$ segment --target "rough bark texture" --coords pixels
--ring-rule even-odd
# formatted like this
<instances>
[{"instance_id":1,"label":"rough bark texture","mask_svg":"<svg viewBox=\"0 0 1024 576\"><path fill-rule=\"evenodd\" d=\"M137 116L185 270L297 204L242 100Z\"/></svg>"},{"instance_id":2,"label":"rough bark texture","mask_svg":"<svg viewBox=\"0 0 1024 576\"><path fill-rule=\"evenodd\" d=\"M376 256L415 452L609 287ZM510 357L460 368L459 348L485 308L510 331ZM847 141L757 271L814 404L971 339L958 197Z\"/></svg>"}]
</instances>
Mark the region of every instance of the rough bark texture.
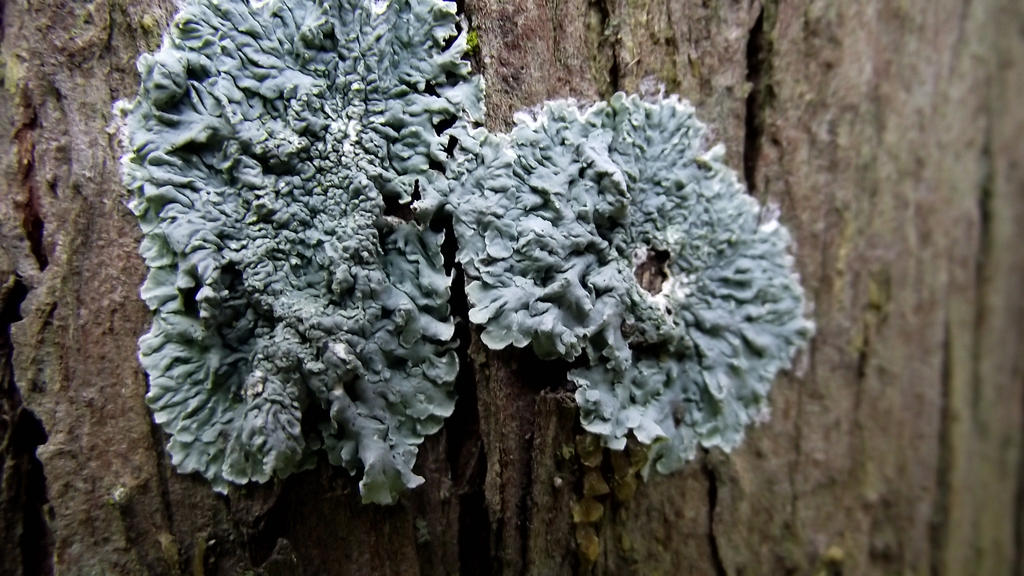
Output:
<instances>
[{"instance_id":1,"label":"rough bark texture","mask_svg":"<svg viewBox=\"0 0 1024 576\"><path fill-rule=\"evenodd\" d=\"M135 57L155 48L174 7L169 0L7 0L0 5L0 143L0 303L0 572L86 574L572 574L1024 574L1024 304L1024 254L1017 235L1024 227L1024 5L1017 0L466 0L462 9L480 41L475 63L488 82L490 125L506 128L514 111L556 96L594 100L618 90L646 91L659 84L694 101L760 199L778 203L799 244L798 265L814 304L818 333L794 372L778 379L773 395L773 417L732 454L708 453L679 474L635 485L624 456L596 452L580 434L563 366L541 364L522 352L489 353L462 327L464 371L456 415L423 449L419 466L428 481L395 508L360 506L354 481L326 465L273 486L245 488L221 498L201 480L172 472L143 400L147 383L135 359L136 342L149 317L136 292L145 272L136 251L140 234L120 188L111 105L136 91ZM602 513L579 506L588 492ZM598 478L613 489L600 495Z\"/></svg>"}]
</instances>

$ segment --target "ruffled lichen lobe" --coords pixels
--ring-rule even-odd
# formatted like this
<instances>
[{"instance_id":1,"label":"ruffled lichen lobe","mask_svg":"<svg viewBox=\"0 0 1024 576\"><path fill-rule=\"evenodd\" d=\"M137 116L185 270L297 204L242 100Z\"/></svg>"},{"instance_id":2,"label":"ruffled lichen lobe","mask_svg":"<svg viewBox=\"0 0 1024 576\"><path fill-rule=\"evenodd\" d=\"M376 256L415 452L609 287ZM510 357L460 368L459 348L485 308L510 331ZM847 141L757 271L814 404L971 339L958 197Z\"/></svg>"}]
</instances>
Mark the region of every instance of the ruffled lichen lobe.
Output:
<instances>
[{"instance_id":1,"label":"ruffled lichen lobe","mask_svg":"<svg viewBox=\"0 0 1024 576\"><path fill-rule=\"evenodd\" d=\"M812 334L785 227L744 190L688 104L674 97L646 99L621 95L587 108L559 100L520 117L509 135L482 130L482 88L466 63L467 35L458 31L454 3L437 0L265 0L190 0L176 17L158 52L141 56L139 98L124 106L124 180L144 235L141 251L150 272L141 294L154 313L153 326L140 340L140 361L151 377L147 401L168 436L172 462L182 472L199 472L222 492L230 483L265 482L313 464L317 450L359 475L364 501L387 503L423 480L412 471L418 445L453 412L457 367L440 214L450 213L467 285L470 321L481 326L480 341L494 349L531 346L540 358L570 360L583 427L620 451L630 434L649 446L653 467L664 472L679 468L701 446L735 447L749 424L765 417L771 382Z\"/></svg>"},{"instance_id":2,"label":"ruffled lichen lobe","mask_svg":"<svg viewBox=\"0 0 1024 576\"><path fill-rule=\"evenodd\" d=\"M482 326L481 340L491 348L531 346L540 358L563 358L584 364L570 372L585 429L602 437L606 446L622 450L630 432L643 444L654 444L650 460L660 472L675 470L694 456L697 446L733 448L741 441L746 426L765 417L771 383L813 332L790 251L791 239L776 217L746 193L733 171L722 163L722 148L709 145L707 130L688 103L673 97L649 100L617 94L608 102L582 109L572 101L549 102L533 114L521 114L509 135L482 134L460 150L466 173L453 195L458 257L466 270L470 320Z\"/></svg>"},{"instance_id":3,"label":"ruffled lichen lobe","mask_svg":"<svg viewBox=\"0 0 1024 576\"><path fill-rule=\"evenodd\" d=\"M312 464L317 448L324 447L330 460L360 474L364 501L391 503L403 489L423 482L412 470L418 445L452 413L457 362L448 303L450 277L445 273L440 250L444 233L428 225L448 194L448 128L482 114L481 88L463 58L466 36L457 32L454 3L431 0L246 1L242 0L192 0L178 13L158 52L139 58L142 83L137 99L124 106L124 180L144 234L141 251L150 272L141 294L154 313L153 327L140 340L140 361L151 378L147 401L167 434L172 461L180 472L199 472L222 492L230 483L263 482ZM327 415L313 421L310 411Z\"/></svg>"}]
</instances>

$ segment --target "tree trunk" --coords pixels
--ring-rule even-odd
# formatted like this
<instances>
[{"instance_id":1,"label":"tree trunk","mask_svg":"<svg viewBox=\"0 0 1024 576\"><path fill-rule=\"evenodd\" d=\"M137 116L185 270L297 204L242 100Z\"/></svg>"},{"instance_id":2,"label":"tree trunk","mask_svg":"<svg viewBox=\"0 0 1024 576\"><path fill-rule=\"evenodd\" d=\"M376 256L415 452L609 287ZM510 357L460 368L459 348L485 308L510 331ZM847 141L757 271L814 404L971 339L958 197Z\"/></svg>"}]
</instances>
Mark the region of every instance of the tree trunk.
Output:
<instances>
[{"instance_id":1,"label":"tree trunk","mask_svg":"<svg viewBox=\"0 0 1024 576\"><path fill-rule=\"evenodd\" d=\"M136 360L136 342L150 318L137 292L146 271L137 252L140 233L121 186L112 104L137 92L136 57L156 48L175 7L167 0L4 0L2 7L0 126L5 146L0 206L0 574L531 574L1024 574L1024 303L1024 253L1017 235L1024 227L1024 5L1017 0L791 0L464 0L463 12L479 39L474 65L486 78L490 127L507 128L515 111L557 96L593 100L658 84L693 101L759 200L777 203L797 242L797 263L814 309L818 333L793 372L777 379L772 395L773 416L731 454L708 451L679 474L642 481L632 497L600 496L604 514L596 521L573 523L586 469L619 479L618 455L588 449L563 370L516 351L488 352L462 324L463 364L456 414L421 450L418 469L428 480L395 507L360 505L354 480L326 463L276 484L241 488L219 497L202 478L175 474L143 400L147 382Z\"/></svg>"}]
</instances>

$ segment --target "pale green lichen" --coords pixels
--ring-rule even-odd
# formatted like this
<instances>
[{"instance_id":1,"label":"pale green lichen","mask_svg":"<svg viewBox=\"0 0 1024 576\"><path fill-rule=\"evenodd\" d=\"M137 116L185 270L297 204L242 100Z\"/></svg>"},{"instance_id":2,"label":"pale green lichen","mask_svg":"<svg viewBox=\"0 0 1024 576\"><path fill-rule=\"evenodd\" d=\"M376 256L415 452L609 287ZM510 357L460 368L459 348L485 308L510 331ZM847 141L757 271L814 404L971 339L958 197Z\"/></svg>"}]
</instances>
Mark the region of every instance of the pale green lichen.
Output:
<instances>
[{"instance_id":1,"label":"pale green lichen","mask_svg":"<svg viewBox=\"0 0 1024 576\"><path fill-rule=\"evenodd\" d=\"M482 114L481 89L464 60L465 36L457 33L454 3L437 0L272 0L260 3L241 0L193 0L176 16L159 52L139 58L142 85L137 100L125 106L124 180L145 236L140 250L151 271L141 294L155 314L152 329L140 339L140 359L151 380L147 400L158 423L168 432L171 460L180 472L199 472L223 492L229 483L263 482L309 465L317 448L324 447L331 461L363 475L360 487L365 501L386 503L423 480L412 471L418 445L452 413L457 365L448 301L450 278L444 271L440 249L443 234L428 225L447 195L448 127Z\"/></svg>"},{"instance_id":2,"label":"pale green lichen","mask_svg":"<svg viewBox=\"0 0 1024 576\"><path fill-rule=\"evenodd\" d=\"M459 262L465 266L471 321L483 326L482 341L491 348L531 346L540 358L582 359L585 366L571 370L584 429L601 436L608 447L622 449L630 432L646 445L658 441L650 457L659 471L675 470L694 455L697 445L735 448L747 425L765 416L770 383L810 336L813 326L804 316L804 297L788 251L791 238L775 216L747 195L733 172L722 164L720 147L709 147L707 132L688 103L672 98L647 101L618 94L609 101L582 110L570 100L547 103L534 115L521 115L509 136L477 133L463 148L461 161L466 172L453 196ZM636 269L653 266L658 285L645 289Z\"/></svg>"}]
</instances>

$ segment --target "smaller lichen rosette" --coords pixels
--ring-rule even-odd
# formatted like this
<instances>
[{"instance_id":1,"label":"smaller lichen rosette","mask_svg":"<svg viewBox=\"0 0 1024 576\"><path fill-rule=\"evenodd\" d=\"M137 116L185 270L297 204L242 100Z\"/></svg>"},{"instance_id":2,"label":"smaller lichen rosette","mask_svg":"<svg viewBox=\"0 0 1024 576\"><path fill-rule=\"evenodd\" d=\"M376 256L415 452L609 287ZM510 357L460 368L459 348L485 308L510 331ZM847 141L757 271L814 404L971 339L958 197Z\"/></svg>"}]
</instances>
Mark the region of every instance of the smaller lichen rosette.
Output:
<instances>
[{"instance_id":1,"label":"smaller lichen rosette","mask_svg":"<svg viewBox=\"0 0 1024 576\"><path fill-rule=\"evenodd\" d=\"M531 346L539 358L562 358L584 363L571 371L584 429L601 436L606 446L621 450L630 432L642 443L653 444L652 464L663 473L678 468L702 446L736 447L748 425L764 417L772 380L808 339L813 330L790 253L790 236L772 212L745 193L734 172L722 163L722 147L709 147L707 130L689 104L674 97L650 101L618 94L609 102L581 109L572 101L549 102L533 115L522 114L508 136L482 134L462 141L460 161L467 172L452 198L458 257L466 272L470 320L482 326L481 339L490 348Z\"/></svg>"},{"instance_id":2,"label":"smaller lichen rosette","mask_svg":"<svg viewBox=\"0 0 1024 576\"><path fill-rule=\"evenodd\" d=\"M157 53L140 58L141 87L137 100L124 107L124 179L145 236L140 250L150 271L141 295L155 314L152 327L140 340L140 359L151 380L147 401L169 438L168 450L178 471L202 473L221 492L231 483L263 482L310 465L318 448L326 448L329 459L360 475L363 500L385 504L423 480L412 471L418 445L452 413L457 365L448 301L450 282L439 252L444 233L429 226L448 193L449 129L482 113L481 88L464 60L465 36L457 33L455 3L436 0L268 0L191 0L179 12Z\"/></svg>"}]
</instances>

